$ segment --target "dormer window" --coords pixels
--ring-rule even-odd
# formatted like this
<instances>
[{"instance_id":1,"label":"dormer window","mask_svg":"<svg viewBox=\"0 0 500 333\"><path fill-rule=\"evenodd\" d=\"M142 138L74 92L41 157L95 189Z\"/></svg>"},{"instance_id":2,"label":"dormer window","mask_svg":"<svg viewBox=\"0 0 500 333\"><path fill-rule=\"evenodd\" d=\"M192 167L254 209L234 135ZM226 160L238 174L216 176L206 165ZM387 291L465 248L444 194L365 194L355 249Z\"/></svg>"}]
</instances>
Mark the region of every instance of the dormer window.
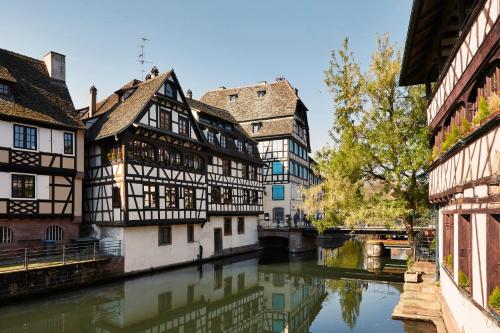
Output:
<instances>
[{"instance_id":1,"label":"dormer window","mask_svg":"<svg viewBox=\"0 0 500 333\"><path fill-rule=\"evenodd\" d=\"M264 90L260 91L258 91L257 94L258 98L261 98L265 96L266 95L266 91Z\"/></svg>"},{"instance_id":2,"label":"dormer window","mask_svg":"<svg viewBox=\"0 0 500 333\"><path fill-rule=\"evenodd\" d=\"M172 82L167 81L165 84L165 95L169 97L174 99L176 98L175 93L176 95L176 91L174 87Z\"/></svg>"},{"instance_id":3,"label":"dormer window","mask_svg":"<svg viewBox=\"0 0 500 333\"><path fill-rule=\"evenodd\" d=\"M227 143L226 138L224 135L221 135L220 138L220 144L222 148L226 148L227 147Z\"/></svg>"},{"instance_id":4,"label":"dormer window","mask_svg":"<svg viewBox=\"0 0 500 333\"><path fill-rule=\"evenodd\" d=\"M252 133L258 133L261 127L261 123L252 123Z\"/></svg>"},{"instance_id":5,"label":"dormer window","mask_svg":"<svg viewBox=\"0 0 500 333\"><path fill-rule=\"evenodd\" d=\"M11 85L9 83L5 82L0 82L0 95L11 96L12 96L12 94Z\"/></svg>"},{"instance_id":6,"label":"dormer window","mask_svg":"<svg viewBox=\"0 0 500 333\"><path fill-rule=\"evenodd\" d=\"M241 152L243 151L243 145L242 141L237 140L235 141L236 145L238 151Z\"/></svg>"},{"instance_id":7,"label":"dormer window","mask_svg":"<svg viewBox=\"0 0 500 333\"><path fill-rule=\"evenodd\" d=\"M210 144L214 144L214 136L215 136L213 131L208 130L207 133L207 139Z\"/></svg>"},{"instance_id":8,"label":"dormer window","mask_svg":"<svg viewBox=\"0 0 500 333\"><path fill-rule=\"evenodd\" d=\"M231 94L233 95L229 95L229 101L231 102L235 102L237 100L238 96L237 94Z\"/></svg>"}]
</instances>

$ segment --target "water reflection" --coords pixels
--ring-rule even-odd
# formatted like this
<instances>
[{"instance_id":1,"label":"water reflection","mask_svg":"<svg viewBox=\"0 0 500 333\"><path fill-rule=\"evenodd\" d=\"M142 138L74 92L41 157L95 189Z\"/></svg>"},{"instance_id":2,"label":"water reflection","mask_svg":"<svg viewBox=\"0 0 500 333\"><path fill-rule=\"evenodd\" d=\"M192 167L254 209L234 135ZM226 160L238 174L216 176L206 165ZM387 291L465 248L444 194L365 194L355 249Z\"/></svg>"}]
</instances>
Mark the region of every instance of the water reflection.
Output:
<instances>
[{"instance_id":1,"label":"water reflection","mask_svg":"<svg viewBox=\"0 0 500 333\"><path fill-rule=\"evenodd\" d=\"M50 296L45 300L32 301L0 308L0 333L27 332L149 332L153 333L166 332L312 332L406 332L402 322L390 320L390 314L399 297L400 286L344 277L359 272L375 275L367 270L363 241L347 241L343 246L332 249L319 249L317 257L314 253L303 256L284 256L273 253L263 253L234 258L228 260L139 277L103 286Z\"/></svg>"}]
</instances>

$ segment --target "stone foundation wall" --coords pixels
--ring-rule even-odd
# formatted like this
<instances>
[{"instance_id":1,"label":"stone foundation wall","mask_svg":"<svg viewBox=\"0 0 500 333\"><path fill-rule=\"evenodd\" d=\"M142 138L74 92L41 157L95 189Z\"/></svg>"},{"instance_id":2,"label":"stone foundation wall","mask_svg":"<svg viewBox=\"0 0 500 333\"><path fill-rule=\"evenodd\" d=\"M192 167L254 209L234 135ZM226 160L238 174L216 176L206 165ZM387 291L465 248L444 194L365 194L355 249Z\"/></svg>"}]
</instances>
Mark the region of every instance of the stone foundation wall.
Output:
<instances>
[{"instance_id":1,"label":"stone foundation wall","mask_svg":"<svg viewBox=\"0 0 500 333\"><path fill-rule=\"evenodd\" d=\"M29 296L44 293L51 291L84 285L115 277L121 276L124 271L124 261L122 256L98 261L64 265L39 269L6 273L0 273L0 301L2 301L25 296Z\"/></svg>"}]
</instances>

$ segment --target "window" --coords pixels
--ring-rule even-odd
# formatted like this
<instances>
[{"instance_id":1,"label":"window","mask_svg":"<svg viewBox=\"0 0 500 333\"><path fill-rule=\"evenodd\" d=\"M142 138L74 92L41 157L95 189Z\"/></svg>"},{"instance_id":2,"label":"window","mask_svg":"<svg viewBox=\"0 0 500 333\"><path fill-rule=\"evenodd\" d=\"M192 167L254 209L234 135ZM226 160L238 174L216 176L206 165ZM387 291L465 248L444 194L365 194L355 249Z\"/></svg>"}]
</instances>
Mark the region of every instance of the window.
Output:
<instances>
[{"instance_id":1,"label":"window","mask_svg":"<svg viewBox=\"0 0 500 333\"><path fill-rule=\"evenodd\" d=\"M171 98L175 99L176 97L176 91L174 87L173 83L172 83L168 81L166 82L165 83L165 95Z\"/></svg>"},{"instance_id":2,"label":"window","mask_svg":"<svg viewBox=\"0 0 500 333\"><path fill-rule=\"evenodd\" d=\"M3 244L12 243L13 239L13 234L11 229L5 226L0 226L0 244Z\"/></svg>"},{"instance_id":3,"label":"window","mask_svg":"<svg viewBox=\"0 0 500 333\"><path fill-rule=\"evenodd\" d=\"M171 131L172 127L171 116L171 112L172 111L161 108L160 107L159 118L159 125L161 129L165 129Z\"/></svg>"},{"instance_id":4,"label":"window","mask_svg":"<svg viewBox=\"0 0 500 333\"><path fill-rule=\"evenodd\" d=\"M128 152L128 158L133 161L144 162L154 162L155 158L155 150L154 146L145 142L137 140L130 141Z\"/></svg>"},{"instance_id":5,"label":"window","mask_svg":"<svg viewBox=\"0 0 500 333\"><path fill-rule=\"evenodd\" d=\"M224 135L220 135L220 144L222 148L227 148L227 141L225 136Z\"/></svg>"},{"instance_id":6,"label":"window","mask_svg":"<svg viewBox=\"0 0 500 333\"><path fill-rule=\"evenodd\" d=\"M182 154L178 151L174 149L167 147L162 147L158 149L158 158L160 162L161 163L168 166L181 166L183 161L182 156Z\"/></svg>"},{"instance_id":7,"label":"window","mask_svg":"<svg viewBox=\"0 0 500 333\"><path fill-rule=\"evenodd\" d=\"M178 208L177 207L177 188L173 186L166 186L165 189L165 208L170 209Z\"/></svg>"},{"instance_id":8,"label":"window","mask_svg":"<svg viewBox=\"0 0 500 333\"><path fill-rule=\"evenodd\" d=\"M161 314L165 314L172 310L172 293L173 292L169 291L158 295L158 312Z\"/></svg>"},{"instance_id":9,"label":"window","mask_svg":"<svg viewBox=\"0 0 500 333\"><path fill-rule=\"evenodd\" d=\"M472 277L472 232L471 215L468 214L464 215L458 215L458 258L459 280L462 273L471 283ZM470 285L468 289L465 285L466 292L467 290L469 293L473 292Z\"/></svg>"},{"instance_id":10,"label":"window","mask_svg":"<svg viewBox=\"0 0 500 333\"><path fill-rule=\"evenodd\" d=\"M235 143L238 151L241 152L243 151L243 142L239 140L235 140Z\"/></svg>"},{"instance_id":11,"label":"window","mask_svg":"<svg viewBox=\"0 0 500 333\"><path fill-rule=\"evenodd\" d=\"M239 273L237 277L237 285L238 291L240 291L244 290L245 284L245 273Z\"/></svg>"},{"instance_id":12,"label":"window","mask_svg":"<svg viewBox=\"0 0 500 333\"><path fill-rule=\"evenodd\" d=\"M246 143L246 150L248 154L252 155L253 153L253 147L250 143Z\"/></svg>"},{"instance_id":13,"label":"window","mask_svg":"<svg viewBox=\"0 0 500 333\"><path fill-rule=\"evenodd\" d=\"M207 133L207 139L210 144L214 144L215 140L215 135L213 131L208 130Z\"/></svg>"},{"instance_id":14,"label":"window","mask_svg":"<svg viewBox=\"0 0 500 333\"><path fill-rule=\"evenodd\" d=\"M11 91L11 87L10 84L4 82L0 82L0 94L3 95L11 96L12 95Z\"/></svg>"},{"instance_id":15,"label":"window","mask_svg":"<svg viewBox=\"0 0 500 333\"><path fill-rule=\"evenodd\" d=\"M222 160L222 171L223 175L230 176L231 176L231 161L229 160Z\"/></svg>"},{"instance_id":16,"label":"window","mask_svg":"<svg viewBox=\"0 0 500 333\"><path fill-rule=\"evenodd\" d=\"M152 184L148 184L150 185L143 185L143 196L144 208L156 208L157 204L157 190L156 185Z\"/></svg>"},{"instance_id":17,"label":"window","mask_svg":"<svg viewBox=\"0 0 500 333\"><path fill-rule=\"evenodd\" d=\"M35 198L35 176L28 175L24 175L12 174L12 198Z\"/></svg>"},{"instance_id":18,"label":"window","mask_svg":"<svg viewBox=\"0 0 500 333\"><path fill-rule=\"evenodd\" d=\"M64 154L68 154L72 155L73 153L73 133L64 132Z\"/></svg>"},{"instance_id":19,"label":"window","mask_svg":"<svg viewBox=\"0 0 500 333\"><path fill-rule=\"evenodd\" d=\"M14 125L14 147L17 148L35 150L37 149L37 129L33 127L24 126L20 125Z\"/></svg>"},{"instance_id":20,"label":"window","mask_svg":"<svg viewBox=\"0 0 500 333\"><path fill-rule=\"evenodd\" d=\"M238 234L244 234L245 232L244 222L244 218L242 217L238 217L237 224L237 230Z\"/></svg>"},{"instance_id":21,"label":"window","mask_svg":"<svg viewBox=\"0 0 500 333\"><path fill-rule=\"evenodd\" d=\"M261 98L265 96L266 95L266 91L264 90L260 91L258 91L257 94L258 98Z\"/></svg>"},{"instance_id":22,"label":"window","mask_svg":"<svg viewBox=\"0 0 500 333\"><path fill-rule=\"evenodd\" d=\"M225 217L224 220L224 234L225 236L229 236L232 235L232 219L229 217Z\"/></svg>"},{"instance_id":23,"label":"window","mask_svg":"<svg viewBox=\"0 0 500 333\"><path fill-rule=\"evenodd\" d=\"M253 124L252 125L252 132L254 133L258 133L260 129L260 127L261 127L259 123L255 123Z\"/></svg>"},{"instance_id":24,"label":"window","mask_svg":"<svg viewBox=\"0 0 500 333\"><path fill-rule=\"evenodd\" d=\"M258 168L253 166L249 166L249 179L253 180L257 180L258 172Z\"/></svg>"},{"instance_id":25,"label":"window","mask_svg":"<svg viewBox=\"0 0 500 333\"><path fill-rule=\"evenodd\" d=\"M229 95L229 101L231 102L235 102L237 100L238 96L237 94L231 94L233 95Z\"/></svg>"},{"instance_id":26,"label":"window","mask_svg":"<svg viewBox=\"0 0 500 333\"><path fill-rule=\"evenodd\" d=\"M46 229L45 236L45 240L52 241L62 241L64 237L64 233L62 228L58 226L50 226Z\"/></svg>"},{"instance_id":27,"label":"window","mask_svg":"<svg viewBox=\"0 0 500 333\"><path fill-rule=\"evenodd\" d=\"M225 204L229 204L232 203L232 189L230 188L224 188L224 202Z\"/></svg>"},{"instance_id":28,"label":"window","mask_svg":"<svg viewBox=\"0 0 500 333\"><path fill-rule=\"evenodd\" d=\"M283 163L280 161L273 161L272 164L272 174L275 175L279 175L283 174L284 170Z\"/></svg>"},{"instance_id":29,"label":"window","mask_svg":"<svg viewBox=\"0 0 500 333\"><path fill-rule=\"evenodd\" d=\"M243 189L243 204L250 204L251 200L250 195L250 190L245 189L244 191Z\"/></svg>"},{"instance_id":30,"label":"window","mask_svg":"<svg viewBox=\"0 0 500 333\"><path fill-rule=\"evenodd\" d=\"M191 153L185 153L184 156L184 164L186 168L197 170L202 170L203 168L203 161L201 157L199 155Z\"/></svg>"},{"instance_id":31,"label":"window","mask_svg":"<svg viewBox=\"0 0 500 333\"><path fill-rule=\"evenodd\" d=\"M158 241L160 246L163 245L167 245L172 244L172 235L171 226L169 225L160 225L158 231L159 231L158 235L159 235Z\"/></svg>"},{"instance_id":32,"label":"window","mask_svg":"<svg viewBox=\"0 0 500 333\"><path fill-rule=\"evenodd\" d=\"M284 200L284 185L273 185L272 188L272 200Z\"/></svg>"},{"instance_id":33,"label":"window","mask_svg":"<svg viewBox=\"0 0 500 333\"><path fill-rule=\"evenodd\" d=\"M242 176L240 176L244 179L248 179L249 177L249 166L247 165L242 164L241 166L242 166L241 170L242 172Z\"/></svg>"},{"instance_id":34,"label":"window","mask_svg":"<svg viewBox=\"0 0 500 333\"><path fill-rule=\"evenodd\" d=\"M443 246L443 266L447 269L450 274L453 274L454 256L454 226L453 215L443 215L443 239L444 237Z\"/></svg>"},{"instance_id":35,"label":"window","mask_svg":"<svg viewBox=\"0 0 500 333\"><path fill-rule=\"evenodd\" d=\"M194 209L195 207L195 192L193 188L184 188L184 208L187 209Z\"/></svg>"},{"instance_id":36,"label":"window","mask_svg":"<svg viewBox=\"0 0 500 333\"><path fill-rule=\"evenodd\" d=\"M221 187L216 186L212 186L212 203L221 203L222 198Z\"/></svg>"},{"instance_id":37,"label":"window","mask_svg":"<svg viewBox=\"0 0 500 333\"><path fill-rule=\"evenodd\" d=\"M254 204L258 204L258 192L257 190L253 190L252 193L251 203Z\"/></svg>"},{"instance_id":38,"label":"window","mask_svg":"<svg viewBox=\"0 0 500 333\"><path fill-rule=\"evenodd\" d=\"M189 134L189 123L188 119L181 117L179 117L179 134L182 135L188 136Z\"/></svg>"},{"instance_id":39,"label":"window","mask_svg":"<svg viewBox=\"0 0 500 333\"><path fill-rule=\"evenodd\" d=\"M113 187L112 190L112 207L115 208L120 208L121 206L120 188L118 187Z\"/></svg>"},{"instance_id":40,"label":"window","mask_svg":"<svg viewBox=\"0 0 500 333\"><path fill-rule=\"evenodd\" d=\"M190 243L194 242L194 226L192 225L187 225L187 242Z\"/></svg>"},{"instance_id":41,"label":"window","mask_svg":"<svg viewBox=\"0 0 500 333\"><path fill-rule=\"evenodd\" d=\"M272 308L276 310L283 310L285 305L285 298L284 294L277 293L273 293L272 296Z\"/></svg>"}]
</instances>

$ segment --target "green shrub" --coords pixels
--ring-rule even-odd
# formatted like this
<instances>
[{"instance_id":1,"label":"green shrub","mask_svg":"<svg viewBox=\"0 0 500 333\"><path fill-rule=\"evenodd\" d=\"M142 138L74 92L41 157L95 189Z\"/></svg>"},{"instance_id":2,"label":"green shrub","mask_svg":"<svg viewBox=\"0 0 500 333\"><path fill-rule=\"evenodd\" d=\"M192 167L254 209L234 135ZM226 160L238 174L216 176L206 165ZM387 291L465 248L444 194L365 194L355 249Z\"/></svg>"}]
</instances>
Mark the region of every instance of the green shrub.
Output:
<instances>
[{"instance_id":1,"label":"green shrub","mask_svg":"<svg viewBox=\"0 0 500 333\"><path fill-rule=\"evenodd\" d=\"M478 103L478 109L474 117L473 122L474 124L478 125L491 114L486 99L482 96L480 96Z\"/></svg>"},{"instance_id":2,"label":"green shrub","mask_svg":"<svg viewBox=\"0 0 500 333\"><path fill-rule=\"evenodd\" d=\"M497 285L494 290L489 297L489 299L488 303L490 307L491 308L498 312L499 310L500 312L500 289Z\"/></svg>"},{"instance_id":3,"label":"green shrub","mask_svg":"<svg viewBox=\"0 0 500 333\"><path fill-rule=\"evenodd\" d=\"M453 124L450 130L445 134L445 138L443 142L441 147L441 151L444 152L455 145L455 143L461 139L462 137L461 131L459 127L455 124Z\"/></svg>"},{"instance_id":4,"label":"green shrub","mask_svg":"<svg viewBox=\"0 0 500 333\"><path fill-rule=\"evenodd\" d=\"M450 253L446 258L446 262L447 266L451 269L453 266L453 259Z\"/></svg>"},{"instance_id":5,"label":"green shrub","mask_svg":"<svg viewBox=\"0 0 500 333\"><path fill-rule=\"evenodd\" d=\"M499 110L500 110L500 95L499 97L496 93L492 93L488 98L487 104L488 102L488 108L490 111L491 112L495 112Z\"/></svg>"},{"instance_id":6,"label":"green shrub","mask_svg":"<svg viewBox=\"0 0 500 333\"><path fill-rule=\"evenodd\" d=\"M410 270L414 263L414 260L412 256L409 256L407 260L407 269Z\"/></svg>"},{"instance_id":7,"label":"green shrub","mask_svg":"<svg viewBox=\"0 0 500 333\"><path fill-rule=\"evenodd\" d=\"M430 249L431 250L435 252L436 250L436 238L434 237L431 242L429 247Z\"/></svg>"},{"instance_id":8,"label":"green shrub","mask_svg":"<svg viewBox=\"0 0 500 333\"><path fill-rule=\"evenodd\" d=\"M459 287L464 288L469 288L471 285L470 279L463 271L459 271L458 280Z\"/></svg>"}]
</instances>

